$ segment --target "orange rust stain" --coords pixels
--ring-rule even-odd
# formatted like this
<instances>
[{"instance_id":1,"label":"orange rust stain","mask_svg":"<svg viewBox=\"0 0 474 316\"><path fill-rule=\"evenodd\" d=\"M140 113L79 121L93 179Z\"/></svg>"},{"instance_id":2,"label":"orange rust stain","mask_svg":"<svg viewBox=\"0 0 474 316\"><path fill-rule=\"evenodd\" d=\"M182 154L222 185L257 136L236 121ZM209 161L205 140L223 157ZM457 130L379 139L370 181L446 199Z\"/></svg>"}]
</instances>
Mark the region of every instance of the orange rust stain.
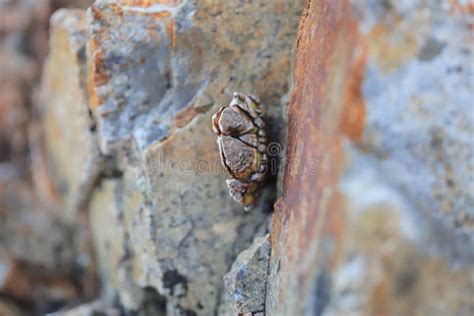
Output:
<instances>
[{"instance_id":1,"label":"orange rust stain","mask_svg":"<svg viewBox=\"0 0 474 316\"><path fill-rule=\"evenodd\" d=\"M109 7L112 12L117 16L123 16L123 11L122 7L117 4L113 3L109 4Z\"/></svg>"},{"instance_id":2,"label":"orange rust stain","mask_svg":"<svg viewBox=\"0 0 474 316\"><path fill-rule=\"evenodd\" d=\"M170 38L171 48L175 47L176 43L175 23L175 22L173 18L170 18L167 25L168 37Z\"/></svg>"},{"instance_id":3,"label":"orange rust stain","mask_svg":"<svg viewBox=\"0 0 474 316\"><path fill-rule=\"evenodd\" d=\"M99 32L90 37L89 44L89 55L91 56L88 63L87 86L89 97L89 106L93 109L100 105L100 97L97 93L97 88L106 84L110 79L109 73L105 66L105 58L103 53L100 48L101 42L110 40L110 34L106 28L104 28ZM110 14L120 17L124 15L123 5L140 6L145 7L160 3L178 3L175 1L150 1L152 0L136 1L129 0L119 3L121 4L112 3L107 6L113 12ZM127 10L127 13L131 14L151 16L157 19L167 19L171 17L172 13L168 11L146 12ZM99 21L105 19L103 12L94 5L91 8L92 15L94 19ZM157 37L157 26L155 25L147 29L151 36ZM173 33L172 41L175 41L174 30L174 26L171 21L168 25L169 31Z\"/></svg>"},{"instance_id":4,"label":"orange rust stain","mask_svg":"<svg viewBox=\"0 0 474 316\"><path fill-rule=\"evenodd\" d=\"M99 48L100 42L105 38L109 38L111 35L104 31L101 32L90 37L89 41L88 54L90 56L87 67L88 67L87 76L87 90L89 97L89 107L93 109L97 108L99 104L99 98L97 94L97 86L105 84L109 80L108 76L104 70L103 67L104 58L102 53ZM104 18L103 13L93 4L90 9L94 20L103 20ZM118 6L112 3L111 7L114 12L118 12Z\"/></svg>"},{"instance_id":5,"label":"orange rust stain","mask_svg":"<svg viewBox=\"0 0 474 316\"><path fill-rule=\"evenodd\" d=\"M102 12L98 9L96 5L92 5L90 8L91 15L92 15L94 20L99 20L103 18L103 16Z\"/></svg>"},{"instance_id":6,"label":"orange rust stain","mask_svg":"<svg viewBox=\"0 0 474 316\"><path fill-rule=\"evenodd\" d=\"M459 12L464 13L468 13L472 15L474 15L474 1L468 1L468 3L460 3L459 0L449 0L449 2L448 2L452 11L457 13Z\"/></svg>"},{"instance_id":7,"label":"orange rust stain","mask_svg":"<svg viewBox=\"0 0 474 316\"><path fill-rule=\"evenodd\" d=\"M270 238L270 242L272 246L272 256L279 256L280 252L280 246L279 237L283 231L284 221L288 216L288 210L285 202L283 198L279 198L274 205L274 211L272 219L272 232Z\"/></svg>"},{"instance_id":8,"label":"orange rust stain","mask_svg":"<svg viewBox=\"0 0 474 316\"><path fill-rule=\"evenodd\" d=\"M285 265L281 268L282 279L278 297L285 297L286 292L292 292L292 296L299 297L304 295L304 290L312 285L315 266L323 264L325 269L336 267L340 259L345 227L343 195L338 192L338 184L346 162L341 140L349 135L353 139L361 139L365 120L365 106L361 91L361 85L365 68L366 51L359 55L354 54L361 45L357 25L350 1L309 0L298 29L294 83L291 95L288 122L287 151L285 171L283 179L283 196L275 205L272 227L272 255L280 255ZM320 240L331 240L334 247L330 254L320 250ZM309 173L305 168L314 158L318 163L316 173ZM327 128L329 119L334 119L336 129ZM292 172L299 167L303 172ZM284 307L289 310L291 306Z\"/></svg>"},{"instance_id":9,"label":"orange rust stain","mask_svg":"<svg viewBox=\"0 0 474 316\"><path fill-rule=\"evenodd\" d=\"M153 16L158 19L165 19L170 17L171 16L171 12L167 11L160 11L155 13L154 12Z\"/></svg>"},{"instance_id":10,"label":"orange rust stain","mask_svg":"<svg viewBox=\"0 0 474 316\"><path fill-rule=\"evenodd\" d=\"M105 66L104 61L105 63L105 59L102 52L98 50L95 54L94 67L95 72L94 73L94 80L95 86L100 86L106 84L109 80L108 74L106 73Z\"/></svg>"},{"instance_id":11,"label":"orange rust stain","mask_svg":"<svg viewBox=\"0 0 474 316\"><path fill-rule=\"evenodd\" d=\"M163 10L164 11L148 12L144 12L133 10L127 10L127 14L128 13L135 16L143 16L152 17L156 19L166 19L170 17L172 15L171 12Z\"/></svg>"},{"instance_id":12,"label":"orange rust stain","mask_svg":"<svg viewBox=\"0 0 474 316\"><path fill-rule=\"evenodd\" d=\"M89 67L89 70L87 76L87 89L89 97L89 101L88 104L91 109L93 109L97 108L99 103L99 99L95 88L92 71L92 67Z\"/></svg>"},{"instance_id":13,"label":"orange rust stain","mask_svg":"<svg viewBox=\"0 0 474 316\"><path fill-rule=\"evenodd\" d=\"M91 49L92 53L92 57L88 67L88 76L87 88L89 96L89 104L92 109L96 108L99 104L100 100L97 94L97 87L104 85L109 81L109 76L107 72L104 67L104 57L102 53L94 43L92 40Z\"/></svg>"},{"instance_id":14,"label":"orange rust stain","mask_svg":"<svg viewBox=\"0 0 474 316\"><path fill-rule=\"evenodd\" d=\"M129 6L148 7L158 4L174 6L181 4L181 0L123 0L122 4Z\"/></svg>"},{"instance_id":15,"label":"orange rust stain","mask_svg":"<svg viewBox=\"0 0 474 316\"><path fill-rule=\"evenodd\" d=\"M175 114L174 121L174 127L179 128L181 128L185 126L189 123L198 115L206 111L206 109L204 108L188 107L183 110L176 115Z\"/></svg>"},{"instance_id":16,"label":"orange rust stain","mask_svg":"<svg viewBox=\"0 0 474 316\"><path fill-rule=\"evenodd\" d=\"M347 80L347 89L344 102L344 106L340 123L340 129L343 134L355 141L359 141L362 139L366 118L366 105L361 89L363 83L367 57L365 51L354 61L349 70L350 75Z\"/></svg>"},{"instance_id":17,"label":"orange rust stain","mask_svg":"<svg viewBox=\"0 0 474 316\"><path fill-rule=\"evenodd\" d=\"M180 5L182 1L180 0L156 0L155 2L157 3L169 5L174 6Z\"/></svg>"},{"instance_id":18,"label":"orange rust stain","mask_svg":"<svg viewBox=\"0 0 474 316\"><path fill-rule=\"evenodd\" d=\"M302 226L298 229L299 233L298 248L303 249L307 249L321 236L330 236L335 244L338 245L344 230L343 214L342 214L344 202L343 197L337 190L337 184L342 172L345 161L343 154L342 142L340 137L333 138L332 136L325 135L321 135L316 141L319 147L324 149L324 153L320 154L318 163L317 174L313 179L302 179L307 182L304 188L306 192L305 197L301 197L302 200L309 200L308 205L300 204L297 206L302 210L304 214L294 214L293 220L300 222ZM335 258L331 262L335 262Z\"/></svg>"},{"instance_id":19,"label":"orange rust stain","mask_svg":"<svg viewBox=\"0 0 474 316\"><path fill-rule=\"evenodd\" d=\"M148 7L152 5L151 1L149 0L125 0L124 3L125 5L132 6Z\"/></svg>"}]
</instances>

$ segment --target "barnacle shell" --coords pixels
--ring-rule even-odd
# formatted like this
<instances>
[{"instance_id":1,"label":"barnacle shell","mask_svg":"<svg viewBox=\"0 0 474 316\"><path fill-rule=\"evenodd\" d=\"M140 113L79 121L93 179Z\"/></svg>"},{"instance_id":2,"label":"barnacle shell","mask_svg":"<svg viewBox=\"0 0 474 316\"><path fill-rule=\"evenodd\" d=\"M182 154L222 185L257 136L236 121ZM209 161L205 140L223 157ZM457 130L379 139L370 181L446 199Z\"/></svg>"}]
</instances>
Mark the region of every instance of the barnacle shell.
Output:
<instances>
[{"instance_id":1,"label":"barnacle shell","mask_svg":"<svg viewBox=\"0 0 474 316\"><path fill-rule=\"evenodd\" d=\"M267 168L267 160L266 149L267 141L264 118L260 108L260 104L257 97L246 95L236 92L229 106L220 108L212 117L212 127L217 136L217 141L219 148L222 164L232 178L226 181L232 198L246 207L253 205L257 198L261 184L264 181Z\"/></svg>"}]
</instances>

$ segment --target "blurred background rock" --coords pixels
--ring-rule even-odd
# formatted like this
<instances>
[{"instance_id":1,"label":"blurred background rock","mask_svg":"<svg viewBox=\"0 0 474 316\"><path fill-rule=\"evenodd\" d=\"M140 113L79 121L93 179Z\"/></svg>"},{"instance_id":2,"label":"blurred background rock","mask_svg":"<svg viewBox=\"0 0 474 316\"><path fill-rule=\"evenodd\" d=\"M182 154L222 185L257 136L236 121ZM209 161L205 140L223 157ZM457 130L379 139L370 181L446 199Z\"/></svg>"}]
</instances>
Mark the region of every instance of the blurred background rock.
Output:
<instances>
[{"instance_id":1,"label":"blurred background rock","mask_svg":"<svg viewBox=\"0 0 474 316\"><path fill-rule=\"evenodd\" d=\"M37 118L33 104L37 101L42 65L48 51L49 20L52 13L63 7L87 8L93 1L73 0L0 0L0 7L0 315L19 315L40 314L56 310L61 306L95 296L97 287L95 275L84 273L84 265L77 259L93 262L86 241L77 243L77 239L72 234L80 225L73 230L55 216L54 203L39 200L32 181L31 162L33 153L29 145L32 134L34 137Z\"/></svg>"}]
</instances>

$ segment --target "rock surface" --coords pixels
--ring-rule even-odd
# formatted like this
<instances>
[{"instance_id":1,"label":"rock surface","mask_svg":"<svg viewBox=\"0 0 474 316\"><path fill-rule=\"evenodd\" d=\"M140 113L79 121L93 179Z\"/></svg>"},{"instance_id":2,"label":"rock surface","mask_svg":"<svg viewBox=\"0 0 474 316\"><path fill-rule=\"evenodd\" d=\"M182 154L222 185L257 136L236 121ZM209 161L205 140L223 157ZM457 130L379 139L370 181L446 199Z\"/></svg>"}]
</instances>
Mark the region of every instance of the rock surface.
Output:
<instances>
[{"instance_id":1,"label":"rock surface","mask_svg":"<svg viewBox=\"0 0 474 316\"><path fill-rule=\"evenodd\" d=\"M291 63L291 51L302 1L280 3L252 2L178 1L163 3L156 1L97 1L87 12L90 37L88 47L90 108L97 121L97 132L102 153L116 157L120 178L106 180L94 194L91 206L92 225L95 229L95 242L104 283L104 295L111 304L118 295L120 304L129 310L137 310L142 303L144 289L153 288L165 302L164 310L170 315L212 315L223 309L223 275L228 272L235 257L251 243L255 233L265 222L269 208L268 200L263 199L261 206L247 213L227 196L225 178L211 126L211 116L220 105L228 104L234 90L258 94L264 101L270 119L281 126L282 109L279 100L285 92ZM113 221L113 227L104 231L104 223ZM258 32L249 31L248 25L252 25Z\"/></svg>"},{"instance_id":2,"label":"rock surface","mask_svg":"<svg viewBox=\"0 0 474 316\"><path fill-rule=\"evenodd\" d=\"M50 194L45 198L38 198L37 193L48 191L50 175L36 164L39 144L35 143L41 134L39 126L35 120L37 112L33 104L37 97L36 86L40 77L41 64L48 49L48 22L51 12L64 5L70 5L60 1L38 0L39 1L20 0L16 1L0 1L0 177L0 315L34 315L44 314L57 309L59 305L66 304L95 295L95 273L84 273L94 266L90 249L83 248L86 244L79 241L85 230L73 229L57 216L61 207L49 198L55 198ZM75 227L82 227L80 218L74 221ZM34 188L31 182L33 177L40 187ZM62 70L70 62L63 60ZM31 160L35 161L31 167Z\"/></svg>"},{"instance_id":3,"label":"rock surface","mask_svg":"<svg viewBox=\"0 0 474 316\"><path fill-rule=\"evenodd\" d=\"M109 315L254 315L474 315L474 196L474 113L472 109L472 29L474 6L466 1L362 1L300 0L296 1L152 0L31 0L0 1L0 263L0 314ZM259 205L247 213L229 197L210 116L229 102L235 90L260 97L269 127L268 156L282 158L280 171L273 165ZM43 68L38 96L32 90L46 55L48 24L50 28L49 55ZM59 10L47 24L52 11L64 6L91 7L87 10Z\"/></svg>"},{"instance_id":4,"label":"rock surface","mask_svg":"<svg viewBox=\"0 0 474 316\"><path fill-rule=\"evenodd\" d=\"M384 2L358 1L308 1L299 29L296 52L295 78L289 112L287 163L284 176L282 198L277 202L272 226L272 253L267 295L267 310L270 315L470 315L474 311L473 298L474 255L472 221L472 193L473 143L472 86L472 70L468 65L472 55L472 40L469 29L472 7L445 2L388 1Z\"/></svg>"},{"instance_id":5,"label":"rock surface","mask_svg":"<svg viewBox=\"0 0 474 316\"><path fill-rule=\"evenodd\" d=\"M226 294L226 298L236 314L243 313L253 313L264 312L265 308L265 304L266 284L268 272L270 256L270 248L269 235L258 238L254 241L251 247L240 253L232 266L231 270L224 277L224 281Z\"/></svg>"},{"instance_id":6,"label":"rock surface","mask_svg":"<svg viewBox=\"0 0 474 316\"><path fill-rule=\"evenodd\" d=\"M41 143L37 141L37 155L33 156L38 167L43 163L45 170L38 168L34 170L38 173L45 172L49 177L51 184L38 183L37 187L42 195L46 195L46 199L53 200L55 196L60 198L64 208L62 216L67 222L75 223L79 212L86 207L92 190L103 168L94 131L95 124L89 114L86 81L86 56L87 30L85 13L81 10L61 9L54 14L51 19L50 54L45 63L43 74L39 107L42 125L42 132ZM36 173L37 182L46 178Z\"/></svg>"}]
</instances>

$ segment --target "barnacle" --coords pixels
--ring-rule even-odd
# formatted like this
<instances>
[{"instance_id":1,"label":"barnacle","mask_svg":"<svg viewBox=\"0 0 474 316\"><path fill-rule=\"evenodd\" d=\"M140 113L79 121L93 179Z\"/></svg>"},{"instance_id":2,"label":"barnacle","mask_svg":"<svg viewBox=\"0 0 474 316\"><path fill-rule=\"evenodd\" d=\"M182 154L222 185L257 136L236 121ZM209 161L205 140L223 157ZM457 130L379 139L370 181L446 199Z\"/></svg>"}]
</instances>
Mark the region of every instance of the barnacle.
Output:
<instances>
[{"instance_id":1,"label":"barnacle","mask_svg":"<svg viewBox=\"0 0 474 316\"><path fill-rule=\"evenodd\" d=\"M257 198L260 191L260 187L265 178L268 160L266 152L267 136L265 129L265 123L263 114L260 108L260 103L256 97L235 92L231 103L226 107L222 107L212 116L212 127L217 136L217 141L219 148L222 164L232 178L226 181L231 197L236 201L248 208L255 204Z\"/></svg>"}]
</instances>

